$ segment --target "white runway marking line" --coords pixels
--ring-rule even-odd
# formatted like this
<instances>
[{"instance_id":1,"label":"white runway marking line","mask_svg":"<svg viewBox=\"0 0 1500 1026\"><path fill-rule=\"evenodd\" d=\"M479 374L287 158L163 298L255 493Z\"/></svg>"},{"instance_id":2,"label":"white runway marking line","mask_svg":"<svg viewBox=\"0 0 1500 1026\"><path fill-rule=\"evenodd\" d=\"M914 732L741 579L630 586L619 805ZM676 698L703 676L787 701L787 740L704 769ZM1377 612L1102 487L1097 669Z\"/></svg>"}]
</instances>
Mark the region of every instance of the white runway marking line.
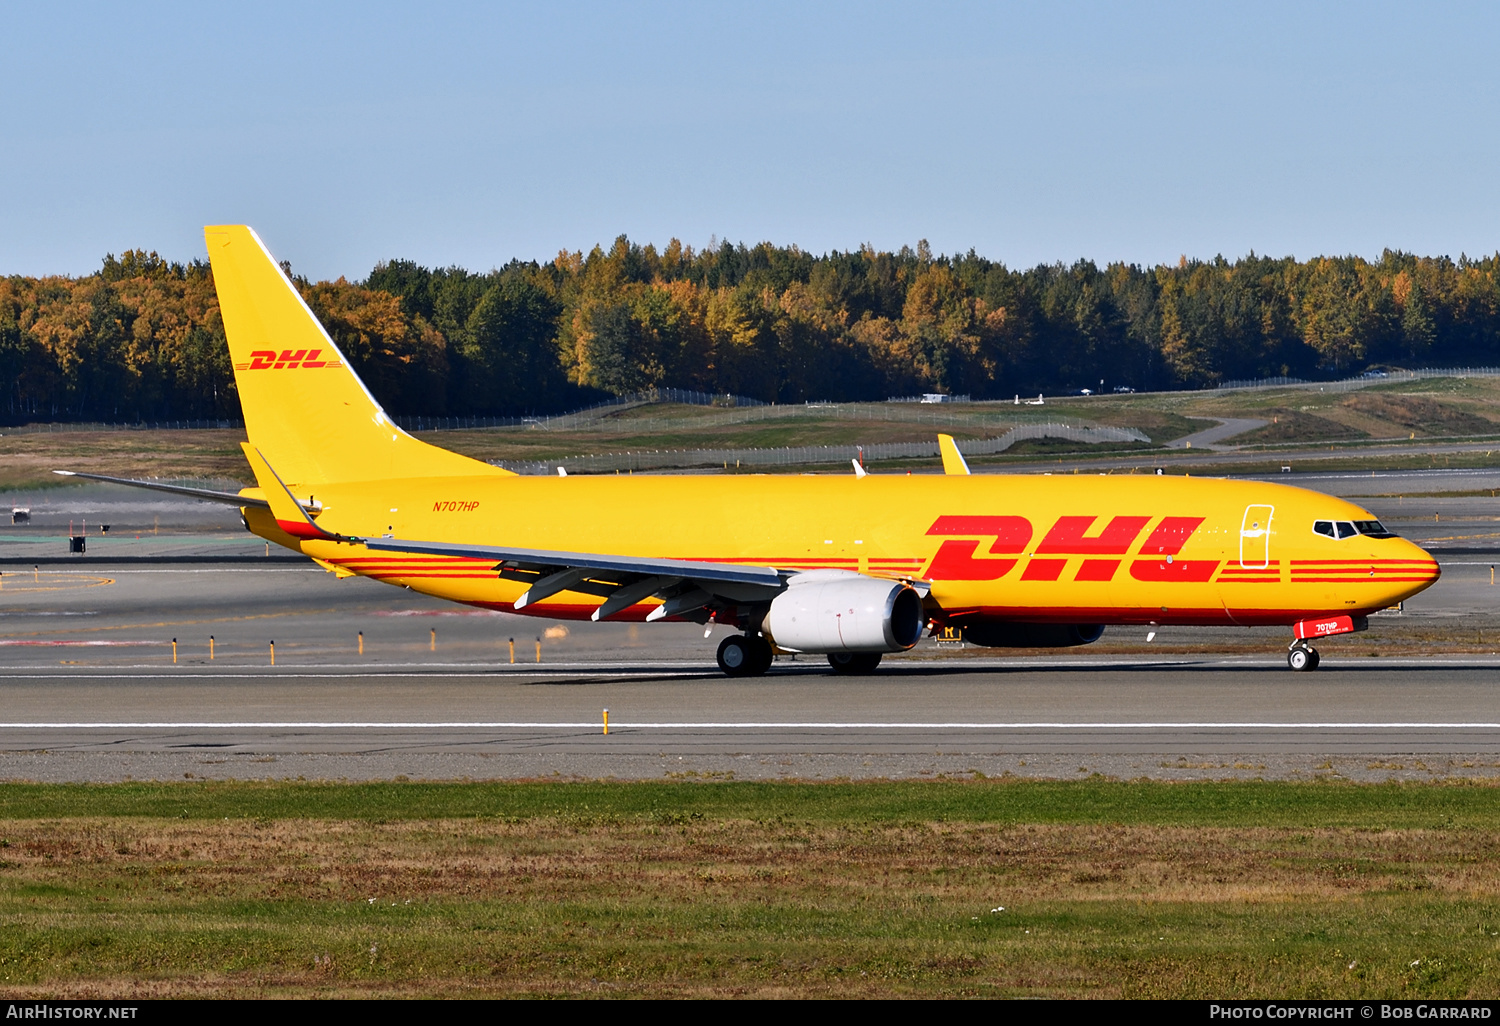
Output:
<instances>
[{"instance_id":1,"label":"white runway marking line","mask_svg":"<svg viewBox=\"0 0 1500 1026\"><path fill-rule=\"evenodd\" d=\"M495 676L551 677L546 670L505 671L476 667L470 672L362 672L340 673L316 672L275 672L171 673L168 667L141 667L156 672L140 673L68 673L26 674L0 673L0 680L131 680L163 683L180 680L205 680L356 679L412 678L434 679L451 678L466 680ZM624 670L592 669L587 665L567 666L552 663L553 669L576 671L586 676L625 680L717 676L717 670L707 666L666 670Z\"/></svg>"},{"instance_id":2,"label":"white runway marking line","mask_svg":"<svg viewBox=\"0 0 1500 1026\"><path fill-rule=\"evenodd\" d=\"M100 571L106 570L112 575L135 574L209 574L258 573L286 573L323 574L327 572L318 567L270 567L258 568L218 567L198 569L172 568L129 568L115 569L112 565L100 563L95 569L55 569L48 572L57 575L72 575L97 576Z\"/></svg>"},{"instance_id":3,"label":"white runway marking line","mask_svg":"<svg viewBox=\"0 0 1500 1026\"><path fill-rule=\"evenodd\" d=\"M841 730L1098 730L1187 729L1210 730L1500 730L1500 722L1256 722L1252 721L1186 722L1149 721L1133 722L883 722L763 721L642 722L611 722L611 729L664 730L757 730L780 729ZM128 722L36 722L0 723L0 730L121 729L470 729L600 729L600 720L576 721L150 721Z\"/></svg>"},{"instance_id":4,"label":"white runway marking line","mask_svg":"<svg viewBox=\"0 0 1500 1026\"><path fill-rule=\"evenodd\" d=\"M203 679L369 679L419 677L424 679L498 677L553 677L564 671L616 679L720 676L715 667L704 661L684 660L633 666L595 662L493 664L475 663L376 664L361 670L358 664L305 665L285 670L242 663L218 672L180 672L165 664L123 664L110 667L112 672L86 673L63 671L45 673L0 671L0 680L153 680L161 682ZM1016 670L1041 673L1061 669L1182 669L1198 673L1213 668L1271 667L1285 664L1280 655L1223 657L1133 658L1128 656L1093 659L967 659L963 660L917 659L891 662L887 680L896 680L896 673L921 672ZM1415 667L1500 668L1500 657L1480 653L1422 658L1384 658L1375 663L1352 656L1325 664L1330 669L1390 670ZM779 664L767 680L791 676L828 675L827 667L812 662ZM43 664L32 663L17 668L35 671ZM881 683L879 675L870 682Z\"/></svg>"},{"instance_id":5,"label":"white runway marking line","mask_svg":"<svg viewBox=\"0 0 1500 1026\"><path fill-rule=\"evenodd\" d=\"M0 640L0 647L162 647L170 645L171 641L153 640Z\"/></svg>"}]
</instances>

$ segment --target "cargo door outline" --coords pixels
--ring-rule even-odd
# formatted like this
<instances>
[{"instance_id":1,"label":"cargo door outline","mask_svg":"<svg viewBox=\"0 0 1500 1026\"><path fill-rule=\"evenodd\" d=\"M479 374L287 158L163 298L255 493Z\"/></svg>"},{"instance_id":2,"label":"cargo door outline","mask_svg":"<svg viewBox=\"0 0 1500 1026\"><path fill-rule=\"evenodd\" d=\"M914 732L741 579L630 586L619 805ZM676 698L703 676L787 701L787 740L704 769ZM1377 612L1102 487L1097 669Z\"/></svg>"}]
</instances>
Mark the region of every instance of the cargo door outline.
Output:
<instances>
[{"instance_id":1,"label":"cargo door outline","mask_svg":"<svg viewBox=\"0 0 1500 1026\"><path fill-rule=\"evenodd\" d=\"M1247 506L1242 520L1239 543L1239 556L1240 566L1245 569L1264 569L1269 566L1269 547L1270 529L1275 507L1268 505L1251 504Z\"/></svg>"}]
</instances>

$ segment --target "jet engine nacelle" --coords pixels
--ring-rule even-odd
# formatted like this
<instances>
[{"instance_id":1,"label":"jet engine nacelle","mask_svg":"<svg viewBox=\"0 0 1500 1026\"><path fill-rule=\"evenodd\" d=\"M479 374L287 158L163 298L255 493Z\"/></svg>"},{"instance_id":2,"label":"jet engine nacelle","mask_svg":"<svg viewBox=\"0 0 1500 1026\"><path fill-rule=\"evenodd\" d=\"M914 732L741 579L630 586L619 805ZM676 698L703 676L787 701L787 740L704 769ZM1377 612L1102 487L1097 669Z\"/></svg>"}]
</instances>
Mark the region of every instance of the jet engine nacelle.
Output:
<instances>
[{"instance_id":1,"label":"jet engine nacelle","mask_svg":"<svg viewBox=\"0 0 1500 1026\"><path fill-rule=\"evenodd\" d=\"M981 622L966 625L963 630L963 640L986 647L1043 648L1071 647L1090 644L1098 640L1104 632L1104 624L1040 624L1013 622Z\"/></svg>"},{"instance_id":2,"label":"jet engine nacelle","mask_svg":"<svg viewBox=\"0 0 1500 1026\"><path fill-rule=\"evenodd\" d=\"M788 580L788 587L772 601L761 628L782 650L807 653L892 652L910 649L920 638L925 618L919 593L906 584L873 578L849 571L830 570L799 573Z\"/></svg>"}]
</instances>

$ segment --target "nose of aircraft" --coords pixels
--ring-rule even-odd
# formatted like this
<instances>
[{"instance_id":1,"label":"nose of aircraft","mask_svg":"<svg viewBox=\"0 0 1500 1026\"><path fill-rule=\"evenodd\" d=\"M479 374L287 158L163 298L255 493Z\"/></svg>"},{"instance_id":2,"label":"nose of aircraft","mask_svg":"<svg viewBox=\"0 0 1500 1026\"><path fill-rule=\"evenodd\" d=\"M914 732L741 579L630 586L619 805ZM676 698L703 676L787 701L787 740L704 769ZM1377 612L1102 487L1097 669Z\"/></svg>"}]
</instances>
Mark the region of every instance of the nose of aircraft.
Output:
<instances>
[{"instance_id":1,"label":"nose of aircraft","mask_svg":"<svg viewBox=\"0 0 1500 1026\"><path fill-rule=\"evenodd\" d=\"M1437 581L1441 574L1438 562L1432 555L1417 545L1405 539L1388 539L1394 548L1382 548L1372 553L1371 569L1376 580L1389 585L1391 593L1390 603L1394 603L1421 592Z\"/></svg>"}]
</instances>

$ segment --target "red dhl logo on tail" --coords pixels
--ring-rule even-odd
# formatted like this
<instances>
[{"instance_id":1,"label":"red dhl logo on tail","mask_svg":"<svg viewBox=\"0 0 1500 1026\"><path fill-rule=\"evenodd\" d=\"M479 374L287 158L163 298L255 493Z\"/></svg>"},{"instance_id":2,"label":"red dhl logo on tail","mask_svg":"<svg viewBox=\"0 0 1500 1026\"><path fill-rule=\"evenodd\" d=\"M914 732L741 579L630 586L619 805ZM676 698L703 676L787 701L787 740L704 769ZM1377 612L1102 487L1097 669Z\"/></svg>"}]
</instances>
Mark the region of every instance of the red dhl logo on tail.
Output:
<instances>
[{"instance_id":1,"label":"red dhl logo on tail","mask_svg":"<svg viewBox=\"0 0 1500 1026\"><path fill-rule=\"evenodd\" d=\"M311 350L282 350L279 356L274 350L264 350L252 351L250 362L235 365L237 370L291 369L299 367L305 369L343 366L339 360L320 360L321 348Z\"/></svg>"},{"instance_id":2,"label":"red dhl logo on tail","mask_svg":"<svg viewBox=\"0 0 1500 1026\"><path fill-rule=\"evenodd\" d=\"M1006 576L1029 550L1031 555L1019 579L1027 581L1058 581L1072 556L1085 556L1072 580L1111 581L1128 551L1152 518L1148 516L1115 516L1094 534L1095 516L1063 516L1032 549L1033 525L1021 516L940 516L928 530L927 535L947 536L922 575L927 580L992 581ZM1130 567L1131 577L1146 582L1207 582L1219 565L1219 560L1177 560L1177 555L1205 518L1164 516L1140 548ZM994 538L987 551L994 559L976 555L984 538Z\"/></svg>"}]
</instances>

